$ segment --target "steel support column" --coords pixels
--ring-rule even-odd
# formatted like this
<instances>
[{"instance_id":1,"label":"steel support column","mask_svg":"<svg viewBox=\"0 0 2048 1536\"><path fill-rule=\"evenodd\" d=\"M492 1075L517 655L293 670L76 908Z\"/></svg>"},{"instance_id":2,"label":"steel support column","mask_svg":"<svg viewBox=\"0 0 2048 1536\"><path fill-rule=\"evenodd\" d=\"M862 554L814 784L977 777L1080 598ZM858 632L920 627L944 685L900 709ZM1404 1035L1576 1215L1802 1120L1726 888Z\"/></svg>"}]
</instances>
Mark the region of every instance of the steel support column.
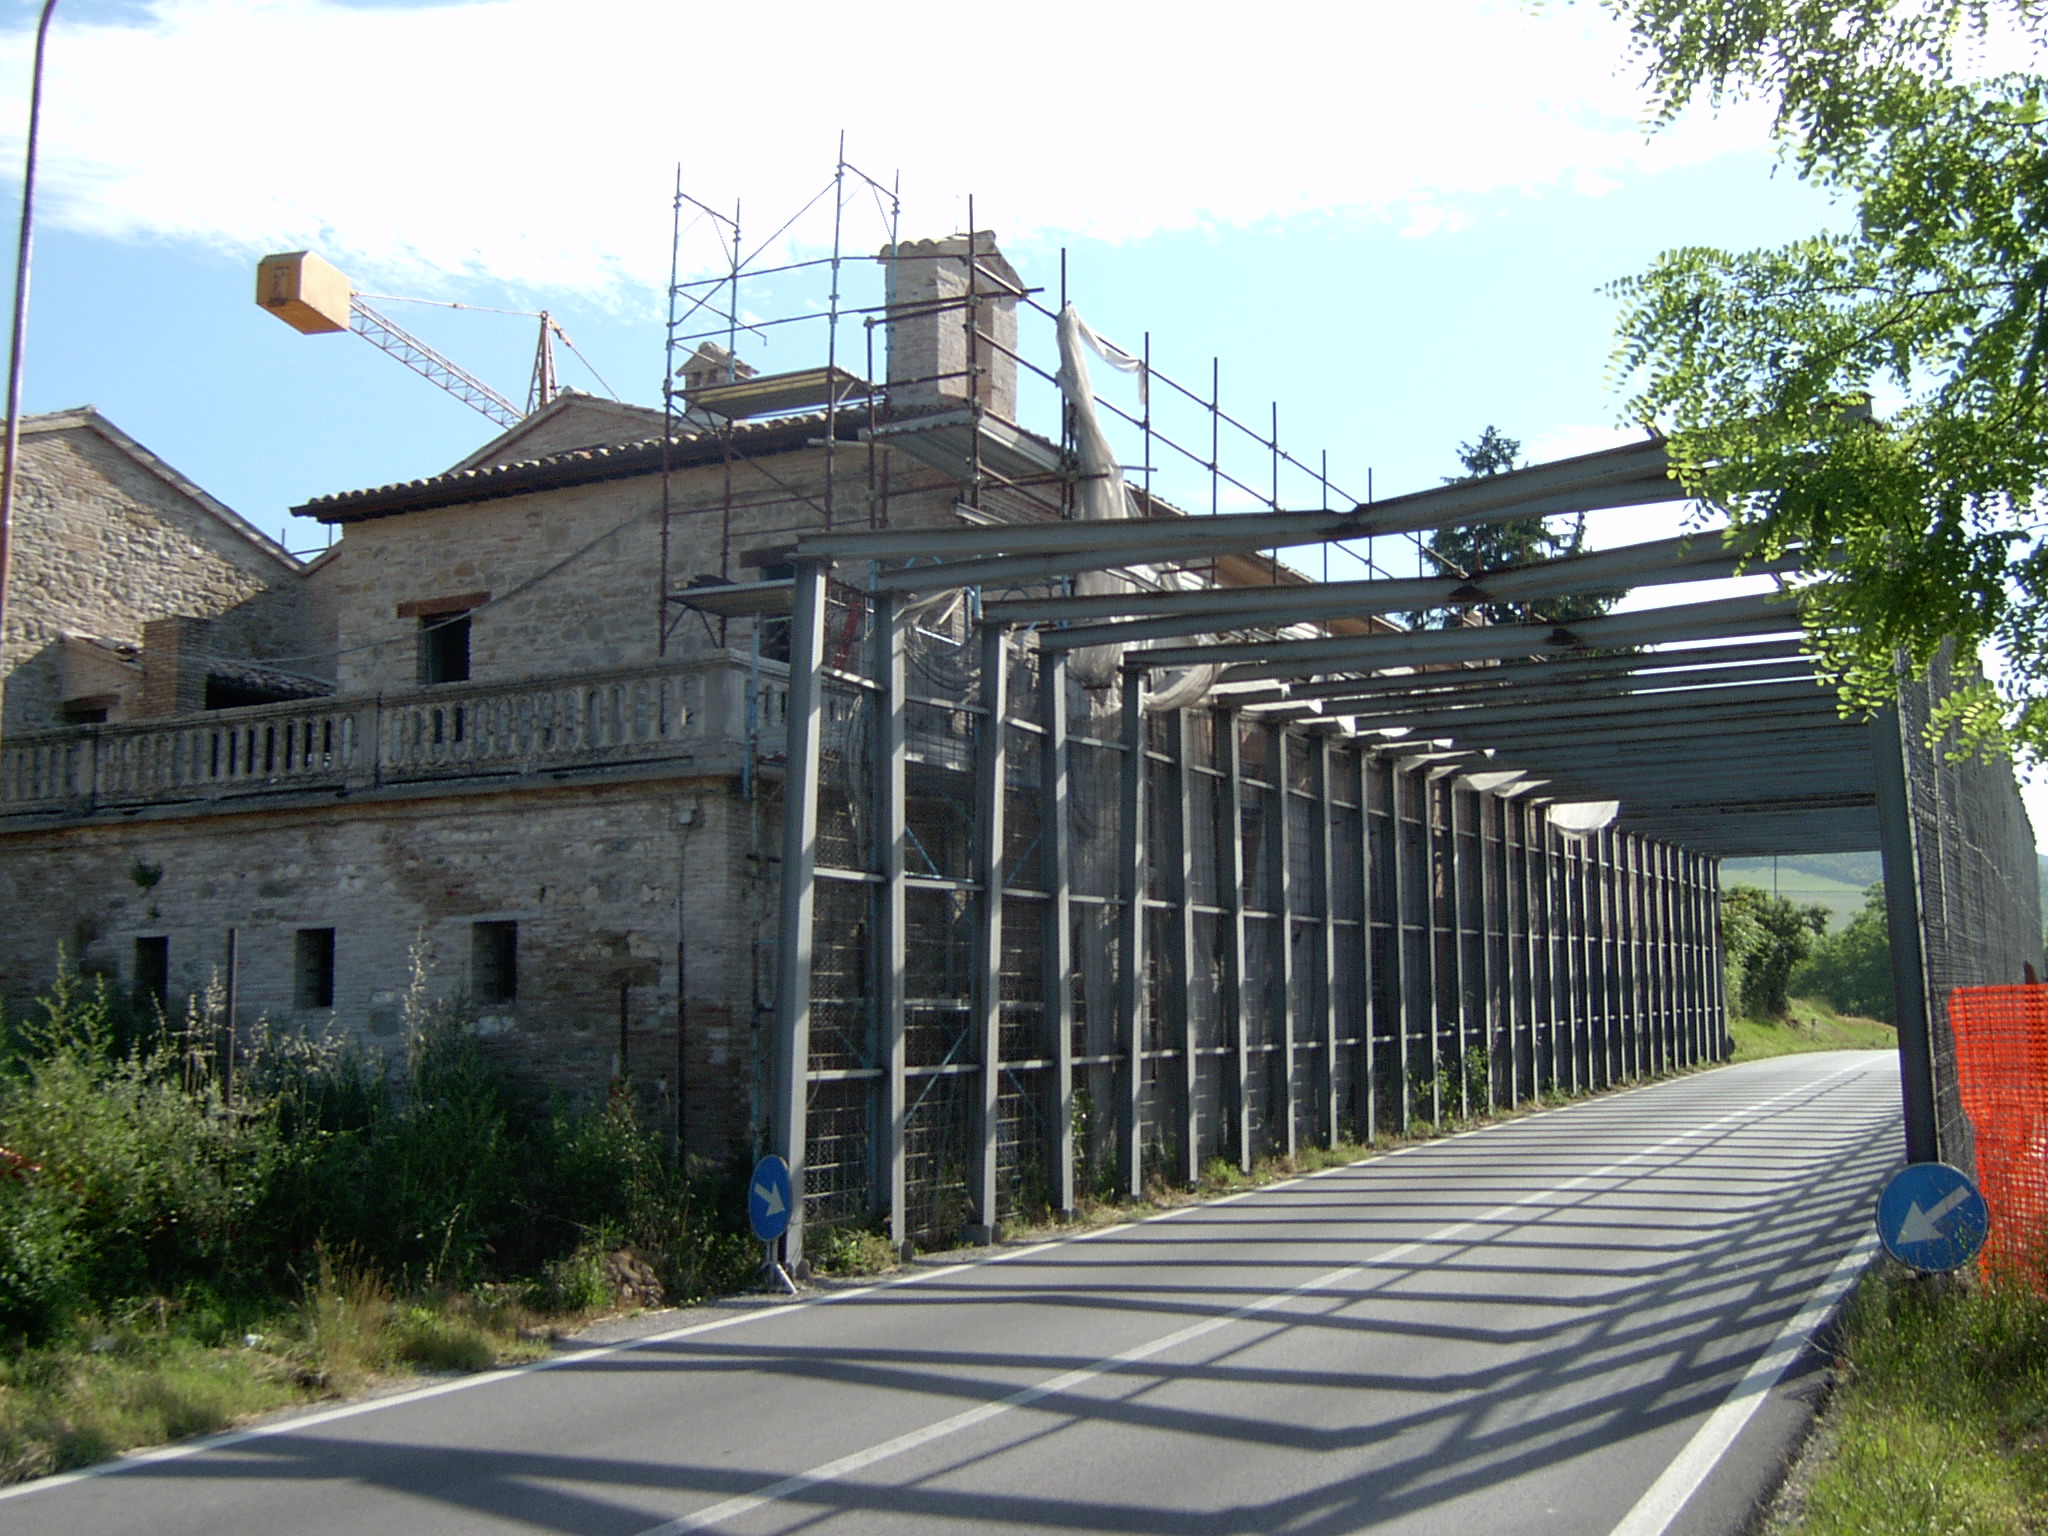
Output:
<instances>
[{"instance_id":1,"label":"steel support column","mask_svg":"<svg viewBox=\"0 0 2048 1536\"><path fill-rule=\"evenodd\" d=\"M1053 1171L1052 1203L1063 1213L1075 1209L1073 994L1071 886L1072 867L1067 693L1068 661L1064 653L1047 653L1040 656L1039 699L1042 732L1040 854L1046 899L1042 951L1043 1014L1053 1068L1050 1163Z\"/></svg>"},{"instance_id":2,"label":"steel support column","mask_svg":"<svg viewBox=\"0 0 2048 1536\"><path fill-rule=\"evenodd\" d=\"M1249 1174L1253 1163L1249 1044L1246 1023L1246 947L1244 903L1243 808L1242 758L1238 714L1221 710L1215 718L1226 774L1219 812L1217 859L1219 894L1225 913L1227 971L1224 1024L1233 1054L1232 1127L1240 1170Z\"/></svg>"},{"instance_id":3,"label":"steel support column","mask_svg":"<svg viewBox=\"0 0 2048 1536\"><path fill-rule=\"evenodd\" d=\"M1406 1132L1411 1116L1409 1084L1411 1022L1412 1018L1407 914L1409 857L1402 811L1404 774L1397 759L1387 758L1385 764L1389 811L1389 833L1388 846L1391 904L1389 915L1391 972L1386 991L1393 1010L1392 1068L1393 1125L1397 1134Z\"/></svg>"},{"instance_id":4,"label":"steel support column","mask_svg":"<svg viewBox=\"0 0 2048 1536\"><path fill-rule=\"evenodd\" d=\"M1120 907L1118 929L1118 1035L1124 1060L1116 1130L1123 1192L1132 1199L1143 1197L1142 1134L1145 992L1144 943L1147 888L1145 854L1146 719L1144 710L1145 674L1126 668L1122 677L1122 749L1118 860Z\"/></svg>"},{"instance_id":5,"label":"steel support column","mask_svg":"<svg viewBox=\"0 0 2048 1536\"><path fill-rule=\"evenodd\" d=\"M1375 983L1373 920L1373 862L1370 807L1371 755L1361 746L1355 750L1355 783L1358 806L1358 908L1360 928L1360 974L1358 984L1358 1020L1361 1036L1358 1069L1362 1075L1357 1087L1361 1106L1359 1133L1368 1145L1375 1144L1379 1131L1379 1097L1374 1009Z\"/></svg>"},{"instance_id":6,"label":"steel support column","mask_svg":"<svg viewBox=\"0 0 2048 1536\"><path fill-rule=\"evenodd\" d=\"M875 1004L882 1065L878 1195L885 1208L890 1242L900 1250L909 1237L907 1226L905 953L907 940L905 714L906 675L904 629L898 601L886 593L873 598L873 675L882 687L875 707L874 844L878 882L875 893Z\"/></svg>"},{"instance_id":7,"label":"steel support column","mask_svg":"<svg viewBox=\"0 0 2048 1536\"><path fill-rule=\"evenodd\" d=\"M1315 886L1321 906L1315 980L1315 1016L1320 1024L1322 1074L1318 1102L1323 1144L1334 1149L1342 1139L1339 1122L1339 1028L1336 975L1336 926L1333 853L1336 812L1332 770L1333 746L1327 733L1313 738L1314 765L1313 802L1316 808L1317 835L1313 844L1316 863Z\"/></svg>"},{"instance_id":8,"label":"steel support column","mask_svg":"<svg viewBox=\"0 0 2048 1536\"><path fill-rule=\"evenodd\" d=\"M792 603L781 882L779 893L773 1139L777 1152L788 1162L796 1197L783 1243L783 1261L790 1267L802 1263L804 1231L806 1124L814 935L817 811L821 745L823 637L826 579L823 561L808 559L795 562Z\"/></svg>"},{"instance_id":9,"label":"steel support column","mask_svg":"<svg viewBox=\"0 0 2048 1536\"><path fill-rule=\"evenodd\" d=\"M1267 855L1272 894L1271 922L1276 939L1271 957L1270 997L1273 1014L1279 1025L1283 1127L1280 1145L1284 1155L1292 1159L1298 1149L1298 1076L1296 1020L1294 1004L1295 987L1290 810L1292 801L1289 734L1282 726L1267 727L1267 772L1271 785L1267 819Z\"/></svg>"},{"instance_id":10,"label":"steel support column","mask_svg":"<svg viewBox=\"0 0 2048 1536\"><path fill-rule=\"evenodd\" d=\"M999 1205L1001 1041L1002 1007L1001 980L1007 752L1007 634L1001 625L989 624L982 628L980 654L981 737L977 754L976 829L973 878L979 890L974 948L979 1097L974 1160L974 1223L981 1241L996 1240Z\"/></svg>"},{"instance_id":11,"label":"steel support column","mask_svg":"<svg viewBox=\"0 0 2048 1536\"><path fill-rule=\"evenodd\" d=\"M1197 776L1196 713L1185 709L1175 714L1173 767L1176 804L1169 823L1173 846L1169 851L1173 913L1171 977L1172 1016L1180 1022L1183 1140L1180 1179L1191 1187L1199 1182L1202 1159L1199 1132L1200 1062L1191 979L1195 961L1195 914L1193 896L1194 803Z\"/></svg>"}]
</instances>

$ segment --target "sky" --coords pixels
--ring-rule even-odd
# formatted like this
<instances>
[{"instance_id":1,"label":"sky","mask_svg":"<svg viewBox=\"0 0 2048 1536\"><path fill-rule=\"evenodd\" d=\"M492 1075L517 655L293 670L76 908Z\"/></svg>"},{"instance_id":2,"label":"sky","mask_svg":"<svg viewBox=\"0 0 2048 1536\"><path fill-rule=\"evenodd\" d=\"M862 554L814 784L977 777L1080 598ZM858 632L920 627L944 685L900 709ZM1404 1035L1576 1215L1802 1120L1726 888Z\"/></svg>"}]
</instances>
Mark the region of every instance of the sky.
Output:
<instances>
[{"instance_id":1,"label":"sky","mask_svg":"<svg viewBox=\"0 0 2048 1536\"><path fill-rule=\"evenodd\" d=\"M1252 10L1202 3L848 10L801 0L762 10L630 0L347 3L343 0L61 0L49 43L25 387L30 412L89 404L293 550L319 549L326 530L289 510L314 496L434 474L496 435L492 424L353 335L300 336L254 305L254 263L268 251L316 249L392 317L516 400L524 401L537 321L508 311L550 311L577 346L558 363L564 384L658 406L671 264L685 282L721 272L732 215L752 267L829 255L841 141L850 171L838 214L843 308L879 302L874 252L887 240L988 228L1043 304L1069 298L1095 329L1225 410L1251 430L1223 452L1230 473L1271 495L1270 431L1309 472L1282 470L1282 505L1332 505L1424 487L1458 471L1457 447L1495 424L1537 460L1638 438L1612 365L1613 283L1674 246L1775 244L1843 219L1776 162L1759 109L1690 113L1658 134L1644 130L1640 70L1614 20L1589 0L1271 1ZM35 4L0 1L0 208L17 206ZM745 283L737 309L754 322L822 311L829 275L815 268ZM824 361L825 324L741 331L739 353L769 371ZM1208 508L1208 474L1157 449L1158 488L1196 511ZM1200 450L1208 422L1155 383L1160 428ZM1051 322L1027 312L1020 350L1054 367ZM857 313L841 322L836 355L865 368L866 332ZM1027 386L1024 424L1057 431L1050 392ZM1597 544L1656 535L1654 522L1605 519ZM1098 388L1135 410L1135 387L1098 369Z\"/></svg>"}]
</instances>

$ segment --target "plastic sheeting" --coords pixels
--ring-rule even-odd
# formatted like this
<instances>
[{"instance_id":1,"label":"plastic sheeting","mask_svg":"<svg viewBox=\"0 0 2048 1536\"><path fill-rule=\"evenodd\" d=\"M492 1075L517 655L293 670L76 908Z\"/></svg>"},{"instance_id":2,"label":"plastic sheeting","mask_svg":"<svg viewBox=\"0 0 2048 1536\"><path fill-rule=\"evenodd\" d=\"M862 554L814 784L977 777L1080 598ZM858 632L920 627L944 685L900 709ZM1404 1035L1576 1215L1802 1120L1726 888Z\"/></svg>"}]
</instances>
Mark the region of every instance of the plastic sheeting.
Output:
<instances>
[{"instance_id":1,"label":"plastic sheeting","mask_svg":"<svg viewBox=\"0 0 2048 1536\"><path fill-rule=\"evenodd\" d=\"M1056 379L1072 415L1077 457L1082 476L1076 499L1080 517L1093 520L1121 519L1137 515L1118 458L1104 430L1096 406L1086 354L1091 351L1109 366L1138 376L1142 400L1149 384L1142 361L1096 335L1070 303L1062 308L1056 325L1061 363ZM1146 708L1157 711L1185 708L1198 702L1215 683L1220 667L1197 667L1175 674L1148 695ZM1070 655L1071 674L1086 686L1103 687L1115 682L1124 647L1112 644L1080 648ZM1130 590L1129 578L1111 571L1088 571L1075 577L1076 595L1103 595ZM1171 587L1185 586L1180 573L1165 573L1160 584Z\"/></svg>"}]
</instances>

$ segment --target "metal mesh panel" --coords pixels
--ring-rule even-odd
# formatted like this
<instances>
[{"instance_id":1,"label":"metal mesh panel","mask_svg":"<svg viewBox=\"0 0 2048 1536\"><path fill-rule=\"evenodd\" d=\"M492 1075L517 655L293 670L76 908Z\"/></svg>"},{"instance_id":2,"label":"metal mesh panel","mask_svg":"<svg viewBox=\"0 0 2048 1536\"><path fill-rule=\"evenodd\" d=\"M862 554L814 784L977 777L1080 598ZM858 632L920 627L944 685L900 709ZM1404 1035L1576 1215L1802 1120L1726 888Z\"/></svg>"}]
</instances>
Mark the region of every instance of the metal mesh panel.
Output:
<instances>
[{"instance_id":1,"label":"metal mesh panel","mask_svg":"<svg viewBox=\"0 0 2048 1536\"><path fill-rule=\"evenodd\" d=\"M2042 964L2042 939L2035 851L2031 828L2007 765L1954 760L1925 740L1932 703L1952 687L1951 668L1938 662L1928 681L1902 688L1899 715L1905 758L1922 921L1930 1037L1934 1061L1937 1133L1944 1158L1968 1169L1974 1158L1972 1128L1962 1106L1948 998L1955 987L2011 985Z\"/></svg>"},{"instance_id":2,"label":"metal mesh panel","mask_svg":"<svg viewBox=\"0 0 2048 1536\"><path fill-rule=\"evenodd\" d=\"M865 1219L869 1212L870 1137L869 1082L862 1080L831 1080L811 1083L808 1096L805 1147L805 1219L826 1224Z\"/></svg>"}]
</instances>

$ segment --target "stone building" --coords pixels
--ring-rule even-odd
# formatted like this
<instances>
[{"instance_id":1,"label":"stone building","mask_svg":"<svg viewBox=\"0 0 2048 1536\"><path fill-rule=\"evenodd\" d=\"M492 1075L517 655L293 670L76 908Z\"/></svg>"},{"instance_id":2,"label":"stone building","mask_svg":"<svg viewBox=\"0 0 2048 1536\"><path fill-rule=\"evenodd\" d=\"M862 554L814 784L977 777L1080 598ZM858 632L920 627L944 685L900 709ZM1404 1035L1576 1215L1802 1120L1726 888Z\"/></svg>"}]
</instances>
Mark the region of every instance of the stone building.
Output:
<instances>
[{"instance_id":1,"label":"stone building","mask_svg":"<svg viewBox=\"0 0 2048 1536\"><path fill-rule=\"evenodd\" d=\"M397 1042L412 954L425 954L430 991L462 1000L481 1034L554 1087L584 1095L626 1076L696 1154L728 1156L753 1142L761 1119L756 1046L772 964L776 770L786 678L778 553L811 528L955 522L963 484L942 451L883 451L864 440L970 418L1027 467L1056 471L1056 447L994 413L1015 408L1014 363L985 360L977 414L964 332L973 310L1000 332L1008 300L948 303L965 240L902 246L904 303L890 353L902 400L823 370L775 379L713 357L686 371L684 432L665 444L663 413L567 393L444 473L294 508L340 534L325 554L302 564L88 408L26 423L16 565L0 656L5 708L0 787L0 1000L17 1009L47 984L59 956L174 1007L216 975L232 986L237 1023L341 1030L372 1044ZM1056 516L1044 499L992 489L985 516ZM981 288L1015 277L984 243Z\"/></svg>"}]
</instances>

